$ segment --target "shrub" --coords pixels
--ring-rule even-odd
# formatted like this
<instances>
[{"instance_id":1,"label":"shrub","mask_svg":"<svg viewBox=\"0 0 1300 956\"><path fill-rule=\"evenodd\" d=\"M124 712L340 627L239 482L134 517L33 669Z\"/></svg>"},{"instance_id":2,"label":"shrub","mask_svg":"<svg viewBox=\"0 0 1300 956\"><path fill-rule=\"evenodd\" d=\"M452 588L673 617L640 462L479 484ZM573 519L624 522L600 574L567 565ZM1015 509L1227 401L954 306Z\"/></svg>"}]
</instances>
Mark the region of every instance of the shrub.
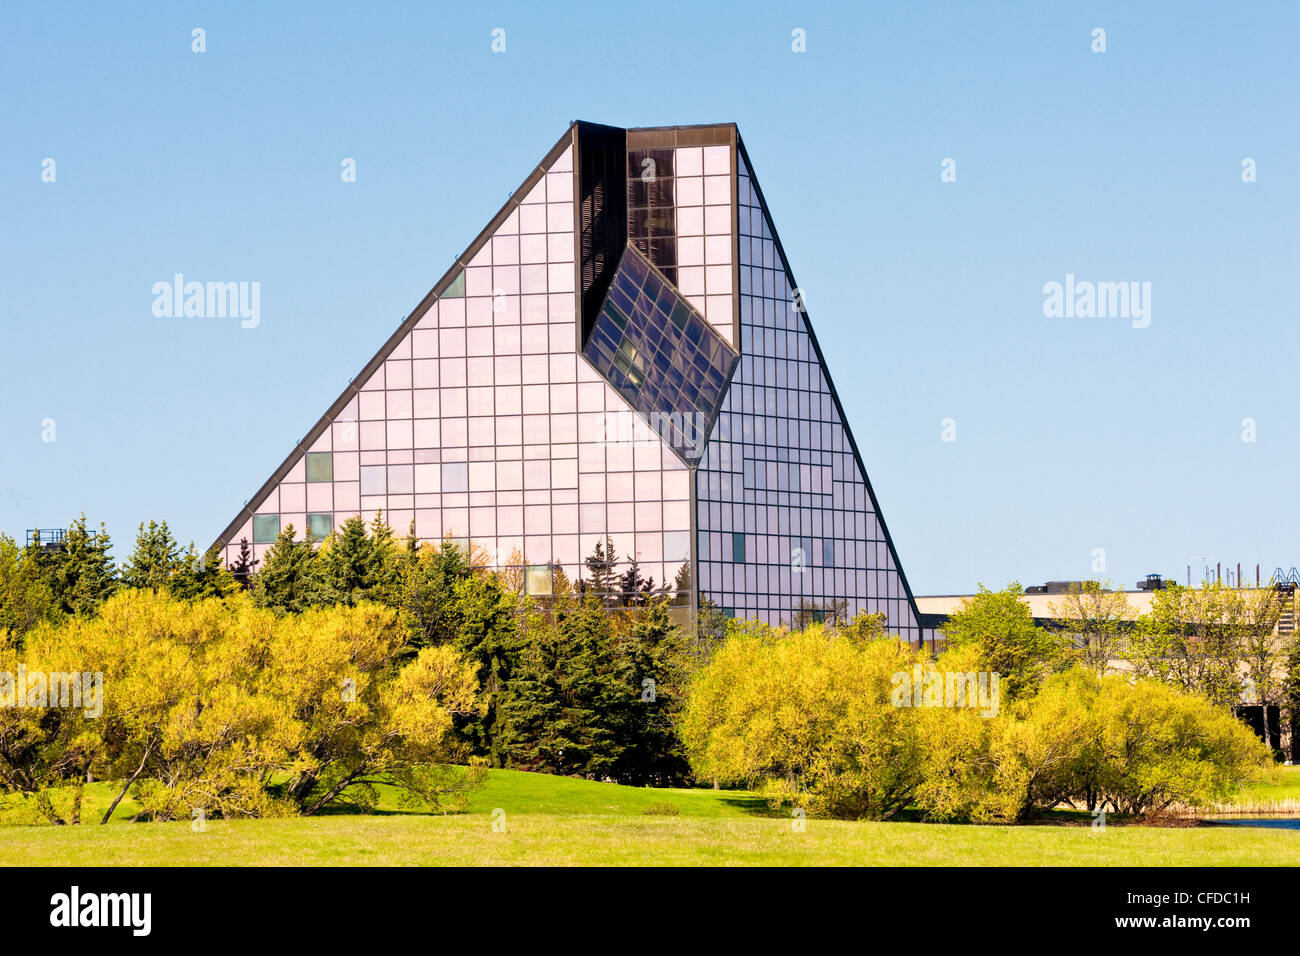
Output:
<instances>
[{"instance_id":1,"label":"shrub","mask_svg":"<svg viewBox=\"0 0 1300 956\"><path fill-rule=\"evenodd\" d=\"M921 724L910 709L895 707L891 701L894 673L911 670L920 655L894 638L861 640L816 626L791 634L751 626L735 630L691 683L680 729L696 776L749 785L764 792L773 803L788 802L811 813L858 819L887 819L906 806L922 781L924 743Z\"/></svg>"}]
</instances>

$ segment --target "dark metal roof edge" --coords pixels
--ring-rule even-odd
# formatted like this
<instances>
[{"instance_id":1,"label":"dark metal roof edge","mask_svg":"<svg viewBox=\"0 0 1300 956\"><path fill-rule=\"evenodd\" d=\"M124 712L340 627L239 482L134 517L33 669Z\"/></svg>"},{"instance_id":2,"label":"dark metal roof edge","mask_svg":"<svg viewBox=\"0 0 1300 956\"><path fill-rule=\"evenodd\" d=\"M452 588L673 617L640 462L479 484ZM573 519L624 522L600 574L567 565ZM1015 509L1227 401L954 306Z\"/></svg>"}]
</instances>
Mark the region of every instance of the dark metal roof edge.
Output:
<instances>
[{"instance_id":1,"label":"dark metal roof edge","mask_svg":"<svg viewBox=\"0 0 1300 956\"><path fill-rule=\"evenodd\" d=\"M830 393L863 478L875 513L915 618L920 628L921 617L911 588L886 523L864 462L814 330L806 306L801 311L805 328L823 370ZM736 147L745 162L753 188L766 213L769 208L758 181L752 162L740 136L737 131ZM767 216L776 250L792 288L798 288L790 264L778 235L773 216Z\"/></svg>"},{"instance_id":2,"label":"dark metal roof edge","mask_svg":"<svg viewBox=\"0 0 1300 956\"><path fill-rule=\"evenodd\" d=\"M356 382L365 382L388 357L401 341L419 322L432 304L440 297L506 218L521 205L521 199L545 174L548 168L573 142L578 121L574 121L535 168L429 292L407 316L379 350L352 380L324 414L217 538L211 547L226 547L243 523L251 517L297 462L302 459L308 449L324 432L336 416L359 391Z\"/></svg>"}]
</instances>

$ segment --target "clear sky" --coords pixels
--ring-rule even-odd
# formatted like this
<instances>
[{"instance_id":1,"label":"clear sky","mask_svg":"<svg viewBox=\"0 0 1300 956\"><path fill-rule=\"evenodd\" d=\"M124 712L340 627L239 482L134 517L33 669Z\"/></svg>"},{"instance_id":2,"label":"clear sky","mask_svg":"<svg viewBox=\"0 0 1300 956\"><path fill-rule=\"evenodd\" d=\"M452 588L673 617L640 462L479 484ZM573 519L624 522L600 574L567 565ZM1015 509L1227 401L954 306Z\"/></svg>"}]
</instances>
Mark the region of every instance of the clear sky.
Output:
<instances>
[{"instance_id":1,"label":"clear sky","mask_svg":"<svg viewBox=\"0 0 1300 956\"><path fill-rule=\"evenodd\" d=\"M807 3L417 4L413 3L77 4L5 2L0 21L0 529L62 526L79 511L108 524L122 559L141 519L166 518L182 540L208 545L576 118L626 127L734 121L742 132L912 587L918 595L1094 575L1095 549L1104 549L1104 577L1128 586L1149 570L1199 578L1202 559L1265 569L1300 564L1293 494L1300 468L1295 336L1300 255L1300 3ZM153 284L180 273L195 279L261 282L260 326L244 330L237 319L173 320L153 316ZM1150 282L1150 320L1044 316L1045 283ZM356 159L357 182L341 182L343 159ZM194 28L206 30L206 53L191 51ZM493 28L505 29L505 53L491 51ZM792 52L794 29L806 31L806 53ZM942 182L944 159L955 160L956 182ZM1242 182L1245 158L1254 159L1256 182ZM54 159L55 182L42 182L43 160ZM1095 28L1105 29L1105 53L1093 52Z\"/></svg>"}]
</instances>

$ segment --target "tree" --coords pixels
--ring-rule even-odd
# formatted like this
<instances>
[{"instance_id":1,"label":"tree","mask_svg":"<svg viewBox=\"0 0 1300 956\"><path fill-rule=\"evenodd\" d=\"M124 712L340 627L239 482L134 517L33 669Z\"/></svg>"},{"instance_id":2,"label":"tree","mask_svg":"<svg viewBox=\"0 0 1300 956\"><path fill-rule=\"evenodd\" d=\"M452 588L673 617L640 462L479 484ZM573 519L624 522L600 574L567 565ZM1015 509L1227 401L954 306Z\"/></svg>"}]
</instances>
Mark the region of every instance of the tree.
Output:
<instances>
[{"instance_id":1,"label":"tree","mask_svg":"<svg viewBox=\"0 0 1300 956\"><path fill-rule=\"evenodd\" d=\"M19 639L39 623L54 618L59 610L53 590L30 549L20 549L14 539L0 533L0 634L9 631Z\"/></svg>"},{"instance_id":2,"label":"tree","mask_svg":"<svg viewBox=\"0 0 1300 956\"><path fill-rule=\"evenodd\" d=\"M1136 615L1123 592L1111 589L1094 580L1080 583L1072 583L1059 603L1051 602L1049 608L1056 619L1062 635L1073 643L1077 649L1080 663L1102 675L1110 669L1111 662L1124 651L1124 638Z\"/></svg>"},{"instance_id":3,"label":"tree","mask_svg":"<svg viewBox=\"0 0 1300 956\"><path fill-rule=\"evenodd\" d=\"M975 649L981 670L999 674L1002 692L1010 701L1032 697L1048 673L1060 668L1066 659L1065 640L1036 625L1028 606L1023 600L1023 590L1018 582L1012 582L1004 590L993 592L981 584L977 595L964 601L962 607L951 615L943 628L947 646L955 650L970 647Z\"/></svg>"},{"instance_id":4,"label":"tree","mask_svg":"<svg viewBox=\"0 0 1300 956\"><path fill-rule=\"evenodd\" d=\"M1243 654L1246 608L1242 595L1218 582L1210 582L1195 590L1172 584L1154 593L1150 612L1138 621L1132 640L1134 666L1139 673L1187 691L1200 694L1218 705L1231 707L1239 703L1242 695L1239 667Z\"/></svg>"},{"instance_id":5,"label":"tree","mask_svg":"<svg viewBox=\"0 0 1300 956\"><path fill-rule=\"evenodd\" d=\"M319 602L321 589L316 565L317 554L309 541L296 541L293 525L289 524L281 532L268 550L261 571L256 574L252 591L256 604L284 613L298 613Z\"/></svg>"},{"instance_id":6,"label":"tree","mask_svg":"<svg viewBox=\"0 0 1300 956\"><path fill-rule=\"evenodd\" d=\"M494 766L502 766L501 746L498 738L501 703L519 653L519 633L515 615L517 598L504 589L495 574L467 575L454 582L451 613L458 625L452 646L474 669L475 675L483 690L483 708L464 717L457 726L478 753L489 755Z\"/></svg>"},{"instance_id":7,"label":"tree","mask_svg":"<svg viewBox=\"0 0 1300 956\"><path fill-rule=\"evenodd\" d=\"M449 540L444 540L438 549L426 544L419 549L416 558L405 566L401 604L408 617L415 647L444 645L455 640L459 632L460 620L456 602L456 585L471 575L468 557L460 547Z\"/></svg>"},{"instance_id":8,"label":"tree","mask_svg":"<svg viewBox=\"0 0 1300 956\"><path fill-rule=\"evenodd\" d=\"M1269 706L1281 706L1285 700L1287 670L1284 665L1294 640L1294 632L1284 636L1278 634L1278 625L1286 603L1295 600L1289 589L1269 587L1240 592L1243 608L1241 623L1241 650L1247 693L1243 694L1245 704L1259 704L1263 710L1264 743L1272 750L1275 746L1268 717Z\"/></svg>"},{"instance_id":9,"label":"tree","mask_svg":"<svg viewBox=\"0 0 1300 956\"><path fill-rule=\"evenodd\" d=\"M692 681L680 727L695 776L756 787L775 804L788 803L808 813L852 819L890 819L910 803L923 781L925 739L912 708L895 706L892 700L897 674L909 674L923 660L917 651L891 637L861 644L816 624L802 631L785 632L762 628L737 629Z\"/></svg>"},{"instance_id":10,"label":"tree","mask_svg":"<svg viewBox=\"0 0 1300 956\"><path fill-rule=\"evenodd\" d=\"M158 591L168 589L172 579L183 567L183 560L179 547L166 522L158 523L151 519L147 526L142 522L139 527L134 550L122 570L122 583L129 587Z\"/></svg>"},{"instance_id":11,"label":"tree","mask_svg":"<svg viewBox=\"0 0 1300 956\"><path fill-rule=\"evenodd\" d=\"M627 741L634 698L626 677L619 674L611 621L600 598L588 593L574 609L556 612L554 624L539 614L530 619L524 649L509 684L509 692L503 705L501 746L511 765L522 769L602 779L616 775Z\"/></svg>"},{"instance_id":12,"label":"tree","mask_svg":"<svg viewBox=\"0 0 1300 956\"><path fill-rule=\"evenodd\" d=\"M394 606L400 602L401 556L394 535L378 513L368 528L359 515L351 516L320 545L317 567L323 601L351 606L363 601L376 601Z\"/></svg>"},{"instance_id":13,"label":"tree","mask_svg":"<svg viewBox=\"0 0 1300 956\"><path fill-rule=\"evenodd\" d=\"M618 602L626 607L644 607L650 602L652 593L654 589L654 579L642 577L638 562L634 556L627 570L622 576L615 575L614 579L618 592Z\"/></svg>"},{"instance_id":14,"label":"tree","mask_svg":"<svg viewBox=\"0 0 1300 956\"><path fill-rule=\"evenodd\" d=\"M178 600L162 590L127 589L110 599L95 617L72 617L34 629L20 659L29 667L27 686L0 678L0 787L31 797L37 810L52 823L80 820L82 784L91 776L113 780L115 795L101 822L108 822L129 793L139 805L135 819L189 820L195 811L226 817L314 814L340 801L372 807L379 781L397 785L409 801L435 803L482 782L482 769L450 766L464 754L452 731L455 717L479 709L474 668L449 647L433 648L407 659L407 633L396 610L375 604L311 609L297 615L277 615L241 593L225 599ZM0 636L0 674L21 674L15 642ZM96 693L68 678L96 676ZM13 706L19 693L28 706Z\"/></svg>"},{"instance_id":15,"label":"tree","mask_svg":"<svg viewBox=\"0 0 1300 956\"><path fill-rule=\"evenodd\" d=\"M465 756L452 734L455 717L480 711L474 667L448 646L425 648L409 659L406 629L395 609L364 602L351 607L314 608L279 621L265 690L273 699L285 702L292 716L292 731L286 759L291 772L282 793L301 813L312 816L338 800L368 808L376 803L378 783L396 784L411 799L428 802L482 783L482 770L459 771L446 765Z\"/></svg>"},{"instance_id":16,"label":"tree","mask_svg":"<svg viewBox=\"0 0 1300 956\"><path fill-rule=\"evenodd\" d=\"M66 614L94 614L118 587L118 573L111 556L111 539L102 523L98 533L88 531L84 513L71 523L61 548L42 553L37 560L43 566L59 607Z\"/></svg>"},{"instance_id":17,"label":"tree","mask_svg":"<svg viewBox=\"0 0 1300 956\"><path fill-rule=\"evenodd\" d=\"M224 598L241 589L240 584L221 559L220 546L214 545L200 558L191 542L187 551L183 557L181 567L171 579L170 590L176 598L191 600L213 597Z\"/></svg>"},{"instance_id":18,"label":"tree","mask_svg":"<svg viewBox=\"0 0 1300 956\"><path fill-rule=\"evenodd\" d=\"M624 784L670 786L679 784L689 777L690 768L676 728L691 667L690 649L685 638L669 616L667 597L658 597L636 611L626 634L618 639L616 649L621 673L634 703L626 726L627 740L613 775Z\"/></svg>"},{"instance_id":19,"label":"tree","mask_svg":"<svg viewBox=\"0 0 1300 956\"><path fill-rule=\"evenodd\" d=\"M611 540L607 537L595 543L592 553L583 561L587 571L580 585L581 594L594 594L604 606L609 607L618 602L618 592L621 583L614 569L617 558Z\"/></svg>"},{"instance_id":20,"label":"tree","mask_svg":"<svg viewBox=\"0 0 1300 956\"><path fill-rule=\"evenodd\" d=\"M259 562L255 556L247 538L240 538L240 549L235 561L230 567L232 576L238 584L246 590L251 589L256 566Z\"/></svg>"}]
</instances>

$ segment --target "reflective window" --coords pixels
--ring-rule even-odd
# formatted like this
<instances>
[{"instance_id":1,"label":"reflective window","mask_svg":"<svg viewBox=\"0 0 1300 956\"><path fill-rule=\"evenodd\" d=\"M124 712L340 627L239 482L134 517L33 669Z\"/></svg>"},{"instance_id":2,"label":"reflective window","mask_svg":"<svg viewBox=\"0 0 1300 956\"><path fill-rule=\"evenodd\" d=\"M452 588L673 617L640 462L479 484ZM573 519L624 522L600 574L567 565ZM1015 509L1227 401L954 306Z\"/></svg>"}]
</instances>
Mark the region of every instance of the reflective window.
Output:
<instances>
[{"instance_id":1,"label":"reflective window","mask_svg":"<svg viewBox=\"0 0 1300 956\"><path fill-rule=\"evenodd\" d=\"M280 533L280 515L255 515L253 521L254 544L273 543Z\"/></svg>"},{"instance_id":2,"label":"reflective window","mask_svg":"<svg viewBox=\"0 0 1300 956\"><path fill-rule=\"evenodd\" d=\"M727 382L739 357L716 332L676 291L663 275L654 269L641 253L630 245L625 251L584 349L584 355L610 384L636 409L643 421L687 462L697 462L702 455L708 426L717 414Z\"/></svg>"},{"instance_id":3,"label":"reflective window","mask_svg":"<svg viewBox=\"0 0 1300 956\"><path fill-rule=\"evenodd\" d=\"M333 455L327 451L322 453L307 453L306 458L306 481L311 482L328 482L333 480Z\"/></svg>"},{"instance_id":4,"label":"reflective window","mask_svg":"<svg viewBox=\"0 0 1300 956\"><path fill-rule=\"evenodd\" d=\"M440 298L457 298L465 296L465 273L463 269L456 277Z\"/></svg>"},{"instance_id":5,"label":"reflective window","mask_svg":"<svg viewBox=\"0 0 1300 956\"><path fill-rule=\"evenodd\" d=\"M535 565L526 567L525 580L526 594L538 596L550 596L553 592L553 582L552 569L550 565Z\"/></svg>"},{"instance_id":6,"label":"reflective window","mask_svg":"<svg viewBox=\"0 0 1300 956\"><path fill-rule=\"evenodd\" d=\"M463 462L443 463L441 478L443 492L466 492L468 488L468 473L467 464Z\"/></svg>"},{"instance_id":7,"label":"reflective window","mask_svg":"<svg viewBox=\"0 0 1300 956\"><path fill-rule=\"evenodd\" d=\"M308 530L313 541L318 542L329 536L333 529L333 515L317 513L308 515Z\"/></svg>"}]
</instances>

